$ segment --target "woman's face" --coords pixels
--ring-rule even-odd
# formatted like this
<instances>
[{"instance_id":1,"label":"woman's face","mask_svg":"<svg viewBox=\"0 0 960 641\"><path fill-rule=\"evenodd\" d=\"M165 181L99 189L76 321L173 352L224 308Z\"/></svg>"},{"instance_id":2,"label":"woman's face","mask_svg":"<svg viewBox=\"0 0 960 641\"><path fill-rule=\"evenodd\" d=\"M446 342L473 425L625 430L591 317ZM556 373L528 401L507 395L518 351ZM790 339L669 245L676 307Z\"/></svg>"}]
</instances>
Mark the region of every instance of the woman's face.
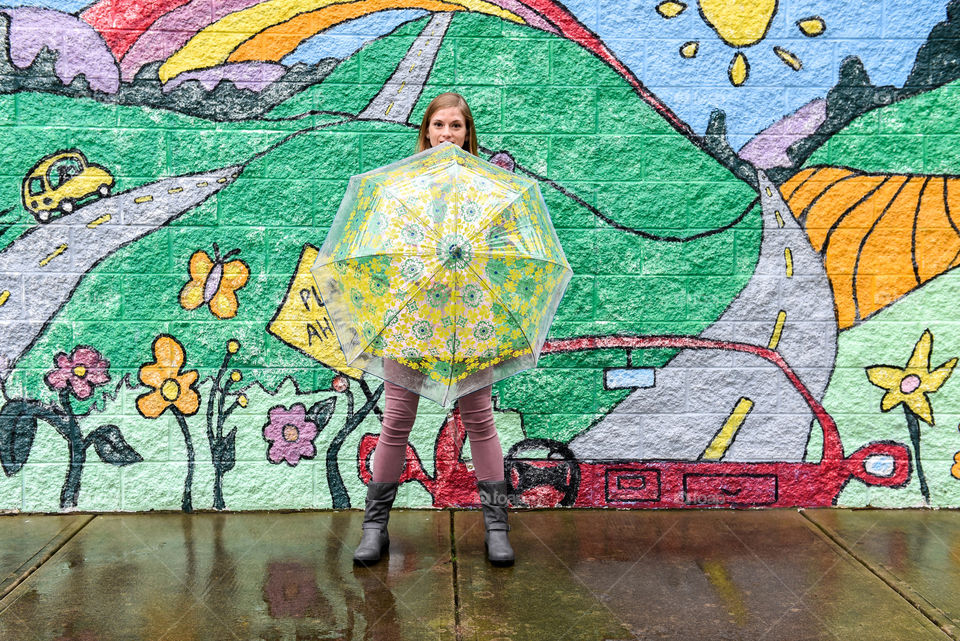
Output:
<instances>
[{"instance_id":1,"label":"woman's face","mask_svg":"<svg viewBox=\"0 0 960 641\"><path fill-rule=\"evenodd\" d=\"M466 120L458 107L450 107L436 110L429 123L427 135L431 148L445 142L450 142L457 146L462 147L467 135L467 129Z\"/></svg>"}]
</instances>

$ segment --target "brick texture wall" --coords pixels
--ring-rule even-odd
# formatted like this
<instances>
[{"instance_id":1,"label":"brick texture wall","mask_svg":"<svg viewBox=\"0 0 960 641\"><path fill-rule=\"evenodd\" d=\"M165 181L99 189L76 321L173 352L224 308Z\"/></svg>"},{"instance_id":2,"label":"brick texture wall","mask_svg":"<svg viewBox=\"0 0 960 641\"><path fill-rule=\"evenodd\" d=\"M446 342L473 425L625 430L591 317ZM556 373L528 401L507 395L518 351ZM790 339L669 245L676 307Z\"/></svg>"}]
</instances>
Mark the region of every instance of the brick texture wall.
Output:
<instances>
[{"instance_id":1,"label":"brick texture wall","mask_svg":"<svg viewBox=\"0 0 960 641\"><path fill-rule=\"evenodd\" d=\"M411 155L425 107L440 92L461 92L474 112L481 157L538 182L573 274L537 366L494 385L495 416L517 505L609 508L960 505L960 381L952 378L960 347L955 318L960 257L960 108L960 3L930 0L884 2L604 0L365 0L361 2L40 0L0 9L0 375L0 510L25 512L347 508L361 506L383 408L381 380L347 366L310 271L351 177ZM477 504L471 454L456 413L423 400L398 501L417 508Z\"/></svg>"}]
</instances>

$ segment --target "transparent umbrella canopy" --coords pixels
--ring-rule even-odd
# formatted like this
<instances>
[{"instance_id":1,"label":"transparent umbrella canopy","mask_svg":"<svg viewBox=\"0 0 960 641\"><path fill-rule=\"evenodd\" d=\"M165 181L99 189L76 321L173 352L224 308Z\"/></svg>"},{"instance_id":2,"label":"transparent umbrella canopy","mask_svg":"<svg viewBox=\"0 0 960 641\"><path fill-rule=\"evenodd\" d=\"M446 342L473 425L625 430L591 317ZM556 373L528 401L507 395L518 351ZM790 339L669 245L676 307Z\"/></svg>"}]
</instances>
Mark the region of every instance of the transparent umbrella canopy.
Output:
<instances>
[{"instance_id":1,"label":"transparent umbrella canopy","mask_svg":"<svg viewBox=\"0 0 960 641\"><path fill-rule=\"evenodd\" d=\"M409 389L446 407L459 397L518 372L535 366L553 317L572 274L553 227L537 183L482 160L448 142L352 179L312 271L348 364Z\"/></svg>"}]
</instances>

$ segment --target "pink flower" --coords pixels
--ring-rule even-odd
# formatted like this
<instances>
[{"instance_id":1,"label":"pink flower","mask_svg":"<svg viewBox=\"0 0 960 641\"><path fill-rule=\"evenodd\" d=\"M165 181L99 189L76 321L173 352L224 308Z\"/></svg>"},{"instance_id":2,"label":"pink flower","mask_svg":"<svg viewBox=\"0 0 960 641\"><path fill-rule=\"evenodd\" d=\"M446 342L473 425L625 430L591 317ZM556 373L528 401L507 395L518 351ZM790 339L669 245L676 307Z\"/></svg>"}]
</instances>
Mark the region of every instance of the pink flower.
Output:
<instances>
[{"instance_id":1,"label":"pink flower","mask_svg":"<svg viewBox=\"0 0 960 641\"><path fill-rule=\"evenodd\" d=\"M313 442L319 433L315 424L306 418L306 408L302 403L296 403L288 409L283 406L276 406L269 411L269 422L263 427L263 433L266 440L271 443L268 453L268 461L277 464L282 460L286 461L290 466L296 466L302 458L312 459L316 454L316 449Z\"/></svg>"},{"instance_id":2,"label":"pink flower","mask_svg":"<svg viewBox=\"0 0 960 641\"><path fill-rule=\"evenodd\" d=\"M87 346L77 346L70 356L62 352L57 354L54 359L56 367L47 374L45 379L47 384L51 389L59 391L66 389L69 384L73 394L80 400L88 399L92 394L94 387L107 383L110 379L108 372L109 366L109 361L103 358L97 350Z\"/></svg>"}]
</instances>

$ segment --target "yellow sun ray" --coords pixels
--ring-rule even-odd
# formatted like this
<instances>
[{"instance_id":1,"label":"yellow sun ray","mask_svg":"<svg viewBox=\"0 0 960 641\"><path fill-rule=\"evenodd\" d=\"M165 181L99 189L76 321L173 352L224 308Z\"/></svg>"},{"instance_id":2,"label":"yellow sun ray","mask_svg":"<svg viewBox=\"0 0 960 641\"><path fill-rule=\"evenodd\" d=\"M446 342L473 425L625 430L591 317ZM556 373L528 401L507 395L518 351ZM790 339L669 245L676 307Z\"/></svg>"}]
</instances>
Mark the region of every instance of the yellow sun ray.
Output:
<instances>
[{"instance_id":1,"label":"yellow sun ray","mask_svg":"<svg viewBox=\"0 0 960 641\"><path fill-rule=\"evenodd\" d=\"M681 14L687 9L687 4L673 0L668 0L658 4L656 8L657 12L665 18L673 18Z\"/></svg>"},{"instance_id":2,"label":"yellow sun ray","mask_svg":"<svg viewBox=\"0 0 960 641\"><path fill-rule=\"evenodd\" d=\"M688 58L688 59L696 57L699 47L699 41L690 41L682 45L680 49L680 55L684 58Z\"/></svg>"},{"instance_id":3,"label":"yellow sun ray","mask_svg":"<svg viewBox=\"0 0 960 641\"><path fill-rule=\"evenodd\" d=\"M796 24L801 33L809 37L815 37L821 35L826 29L825 21L818 16L812 16L797 21Z\"/></svg>"},{"instance_id":4,"label":"yellow sun ray","mask_svg":"<svg viewBox=\"0 0 960 641\"><path fill-rule=\"evenodd\" d=\"M738 51L734 56L728 70L728 76L731 83L735 86L742 86L749 76L749 63L746 57L743 53Z\"/></svg>"},{"instance_id":5,"label":"yellow sun ray","mask_svg":"<svg viewBox=\"0 0 960 641\"><path fill-rule=\"evenodd\" d=\"M796 55L785 49L778 46L774 46L773 49L776 54L783 62L796 71L799 71L802 67L802 62Z\"/></svg>"}]
</instances>

